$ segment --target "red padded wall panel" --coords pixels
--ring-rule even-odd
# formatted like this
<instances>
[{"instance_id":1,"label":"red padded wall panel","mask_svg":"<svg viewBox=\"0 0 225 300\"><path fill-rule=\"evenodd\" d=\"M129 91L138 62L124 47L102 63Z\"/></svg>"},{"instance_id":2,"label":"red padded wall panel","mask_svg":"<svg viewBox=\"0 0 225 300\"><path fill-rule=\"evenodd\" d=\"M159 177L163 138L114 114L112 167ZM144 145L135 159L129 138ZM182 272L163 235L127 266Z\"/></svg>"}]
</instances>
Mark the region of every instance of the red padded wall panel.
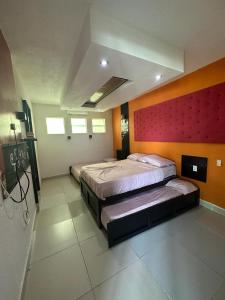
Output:
<instances>
[{"instance_id":1,"label":"red padded wall panel","mask_svg":"<svg viewBox=\"0 0 225 300\"><path fill-rule=\"evenodd\" d=\"M134 112L134 135L135 141L151 141L174 142L212 143L225 143L225 83L223 83L183 96L155 105Z\"/></svg>"}]
</instances>

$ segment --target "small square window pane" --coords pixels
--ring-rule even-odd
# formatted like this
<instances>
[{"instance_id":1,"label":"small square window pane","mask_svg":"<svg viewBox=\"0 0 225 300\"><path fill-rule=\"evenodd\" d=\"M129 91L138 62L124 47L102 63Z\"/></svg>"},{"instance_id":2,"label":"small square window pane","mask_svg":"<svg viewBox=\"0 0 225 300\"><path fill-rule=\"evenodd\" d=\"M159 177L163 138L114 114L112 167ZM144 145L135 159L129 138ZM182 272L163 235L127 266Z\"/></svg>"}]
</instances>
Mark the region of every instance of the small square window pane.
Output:
<instances>
[{"instance_id":1,"label":"small square window pane","mask_svg":"<svg viewBox=\"0 0 225 300\"><path fill-rule=\"evenodd\" d=\"M92 125L95 126L95 125L100 126L105 126L105 119L92 119Z\"/></svg>"},{"instance_id":2,"label":"small square window pane","mask_svg":"<svg viewBox=\"0 0 225 300\"><path fill-rule=\"evenodd\" d=\"M93 132L96 133L105 133L105 127L101 126L94 126L93 128Z\"/></svg>"},{"instance_id":3,"label":"small square window pane","mask_svg":"<svg viewBox=\"0 0 225 300\"><path fill-rule=\"evenodd\" d=\"M78 126L74 127L73 125L72 129L72 133L87 133L87 131L86 127L82 126Z\"/></svg>"},{"instance_id":4,"label":"small square window pane","mask_svg":"<svg viewBox=\"0 0 225 300\"><path fill-rule=\"evenodd\" d=\"M87 120L84 118L71 118L72 133L87 133Z\"/></svg>"},{"instance_id":5,"label":"small square window pane","mask_svg":"<svg viewBox=\"0 0 225 300\"><path fill-rule=\"evenodd\" d=\"M86 119L82 118L71 118L71 122L72 126L86 126Z\"/></svg>"},{"instance_id":6,"label":"small square window pane","mask_svg":"<svg viewBox=\"0 0 225 300\"><path fill-rule=\"evenodd\" d=\"M92 129L93 133L105 133L106 131L105 119L92 119Z\"/></svg>"},{"instance_id":7,"label":"small square window pane","mask_svg":"<svg viewBox=\"0 0 225 300\"><path fill-rule=\"evenodd\" d=\"M50 134L65 134L64 119L62 118L46 118L47 129L47 133Z\"/></svg>"}]
</instances>

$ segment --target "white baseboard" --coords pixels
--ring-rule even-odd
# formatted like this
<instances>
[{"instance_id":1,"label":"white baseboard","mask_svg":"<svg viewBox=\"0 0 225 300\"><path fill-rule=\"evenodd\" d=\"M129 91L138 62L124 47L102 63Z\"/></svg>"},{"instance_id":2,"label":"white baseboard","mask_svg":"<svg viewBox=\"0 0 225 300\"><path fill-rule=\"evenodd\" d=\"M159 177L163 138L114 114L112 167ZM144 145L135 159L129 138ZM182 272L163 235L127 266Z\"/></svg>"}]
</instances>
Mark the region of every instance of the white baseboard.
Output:
<instances>
[{"instance_id":1,"label":"white baseboard","mask_svg":"<svg viewBox=\"0 0 225 300\"><path fill-rule=\"evenodd\" d=\"M20 300L22 300L24 297L24 292L25 284L27 276L27 271L29 267L31 258L32 247L33 243L33 235L35 223L37 210L35 210L34 216L32 222L31 230L32 234L30 239L26 257L27 257L23 274L23 279L20 292L19 299Z\"/></svg>"},{"instance_id":2,"label":"white baseboard","mask_svg":"<svg viewBox=\"0 0 225 300\"><path fill-rule=\"evenodd\" d=\"M213 211L224 216L225 216L225 209L218 206L205 200L201 199L200 200L200 205L205 207L208 208L208 209Z\"/></svg>"},{"instance_id":3,"label":"white baseboard","mask_svg":"<svg viewBox=\"0 0 225 300\"><path fill-rule=\"evenodd\" d=\"M70 175L70 173L68 172L64 173L62 173L55 175L44 177L43 176L42 180L47 179L52 179L63 176Z\"/></svg>"}]
</instances>

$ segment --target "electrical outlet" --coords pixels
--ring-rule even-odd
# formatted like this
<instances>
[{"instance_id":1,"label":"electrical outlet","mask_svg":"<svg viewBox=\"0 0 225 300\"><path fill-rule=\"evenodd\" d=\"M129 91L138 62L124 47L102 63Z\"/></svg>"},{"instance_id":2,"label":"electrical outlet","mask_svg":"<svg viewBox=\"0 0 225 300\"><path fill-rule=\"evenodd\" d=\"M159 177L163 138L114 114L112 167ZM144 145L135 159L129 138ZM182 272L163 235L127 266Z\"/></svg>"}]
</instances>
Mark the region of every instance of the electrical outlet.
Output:
<instances>
[{"instance_id":1,"label":"electrical outlet","mask_svg":"<svg viewBox=\"0 0 225 300\"><path fill-rule=\"evenodd\" d=\"M216 165L217 167L221 167L222 165L222 160L216 160Z\"/></svg>"},{"instance_id":2,"label":"electrical outlet","mask_svg":"<svg viewBox=\"0 0 225 300\"><path fill-rule=\"evenodd\" d=\"M3 192L1 186L0 189L0 207L4 206L3 205L3 199L4 201L3 196Z\"/></svg>"},{"instance_id":3,"label":"electrical outlet","mask_svg":"<svg viewBox=\"0 0 225 300\"><path fill-rule=\"evenodd\" d=\"M10 126L11 131L12 130L16 130L16 127L14 123L11 123Z\"/></svg>"},{"instance_id":4,"label":"electrical outlet","mask_svg":"<svg viewBox=\"0 0 225 300\"><path fill-rule=\"evenodd\" d=\"M3 201L6 197L4 193L3 187L3 183L4 177L1 171L0 172L0 208L2 205Z\"/></svg>"},{"instance_id":5,"label":"electrical outlet","mask_svg":"<svg viewBox=\"0 0 225 300\"><path fill-rule=\"evenodd\" d=\"M197 166L195 165L193 165L193 172L197 172L198 170Z\"/></svg>"},{"instance_id":6,"label":"electrical outlet","mask_svg":"<svg viewBox=\"0 0 225 300\"><path fill-rule=\"evenodd\" d=\"M0 172L0 195L1 193L0 198L2 201L8 198L8 194L5 188L4 188L6 185L6 180L4 175Z\"/></svg>"}]
</instances>

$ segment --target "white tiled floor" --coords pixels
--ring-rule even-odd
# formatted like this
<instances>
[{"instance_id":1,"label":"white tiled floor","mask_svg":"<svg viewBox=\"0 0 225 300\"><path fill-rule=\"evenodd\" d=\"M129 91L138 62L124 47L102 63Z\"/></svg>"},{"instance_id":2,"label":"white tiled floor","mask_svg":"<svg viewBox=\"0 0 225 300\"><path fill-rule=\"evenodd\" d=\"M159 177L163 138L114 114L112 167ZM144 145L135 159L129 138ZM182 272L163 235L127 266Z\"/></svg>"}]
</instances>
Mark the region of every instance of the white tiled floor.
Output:
<instances>
[{"instance_id":1,"label":"white tiled floor","mask_svg":"<svg viewBox=\"0 0 225 300\"><path fill-rule=\"evenodd\" d=\"M24 300L31 300L149 300L174 299L181 300L209 300L225 300L225 218L204 208L198 208L149 230L115 247L108 249L105 237L97 227L81 198L78 185L69 175L58 178L45 180L42 187L40 211L37 217L34 235L34 241L30 269L28 273Z\"/></svg>"},{"instance_id":2,"label":"white tiled floor","mask_svg":"<svg viewBox=\"0 0 225 300\"><path fill-rule=\"evenodd\" d=\"M36 261L67 248L77 243L77 238L72 220L67 220L62 222L54 224L54 225L43 228L39 230L35 231L34 235L35 245L32 255L32 262Z\"/></svg>"}]
</instances>

